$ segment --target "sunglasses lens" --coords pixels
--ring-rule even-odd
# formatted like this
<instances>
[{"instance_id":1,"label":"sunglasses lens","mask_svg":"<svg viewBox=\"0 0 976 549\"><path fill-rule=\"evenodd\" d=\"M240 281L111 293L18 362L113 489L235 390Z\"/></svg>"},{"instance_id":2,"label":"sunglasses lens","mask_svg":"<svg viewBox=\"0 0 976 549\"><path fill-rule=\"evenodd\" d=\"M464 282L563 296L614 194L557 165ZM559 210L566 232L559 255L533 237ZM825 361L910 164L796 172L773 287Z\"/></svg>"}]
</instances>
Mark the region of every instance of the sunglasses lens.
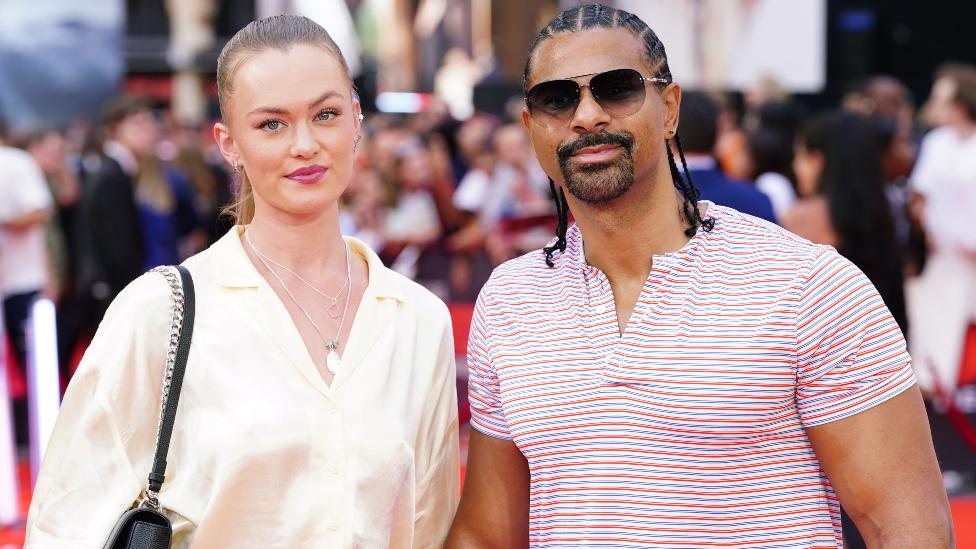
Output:
<instances>
[{"instance_id":1,"label":"sunglasses lens","mask_svg":"<svg viewBox=\"0 0 976 549\"><path fill-rule=\"evenodd\" d=\"M595 75L590 82L590 89L594 97L607 112L614 116L620 117L632 115L640 109L643 104L646 92L644 82L641 76L637 71L630 69L619 69Z\"/></svg>"},{"instance_id":2,"label":"sunglasses lens","mask_svg":"<svg viewBox=\"0 0 976 549\"><path fill-rule=\"evenodd\" d=\"M528 94L528 103L531 113L543 113L551 117L560 118L568 116L574 112L579 101L580 93L579 85L570 80L555 80L541 83L533 87Z\"/></svg>"}]
</instances>

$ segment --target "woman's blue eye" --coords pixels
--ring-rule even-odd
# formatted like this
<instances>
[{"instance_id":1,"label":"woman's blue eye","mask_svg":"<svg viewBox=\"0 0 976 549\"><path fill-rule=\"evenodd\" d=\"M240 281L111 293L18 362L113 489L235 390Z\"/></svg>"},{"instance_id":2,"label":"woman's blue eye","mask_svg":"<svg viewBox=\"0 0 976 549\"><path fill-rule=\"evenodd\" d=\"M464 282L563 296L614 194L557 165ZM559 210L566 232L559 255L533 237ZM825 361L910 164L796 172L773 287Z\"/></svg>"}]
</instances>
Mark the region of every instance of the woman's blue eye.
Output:
<instances>
[{"instance_id":1,"label":"woman's blue eye","mask_svg":"<svg viewBox=\"0 0 976 549\"><path fill-rule=\"evenodd\" d=\"M281 126L281 122L277 120L268 120L263 123L259 126L261 129L265 129L271 131L277 131Z\"/></svg>"},{"instance_id":2,"label":"woman's blue eye","mask_svg":"<svg viewBox=\"0 0 976 549\"><path fill-rule=\"evenodd\" d=\"M336 111L331 109L327 109L320 112L316 117L317 120L327 121L333 119L338 116L339 113Z\"/></svg>"}]
</instances>

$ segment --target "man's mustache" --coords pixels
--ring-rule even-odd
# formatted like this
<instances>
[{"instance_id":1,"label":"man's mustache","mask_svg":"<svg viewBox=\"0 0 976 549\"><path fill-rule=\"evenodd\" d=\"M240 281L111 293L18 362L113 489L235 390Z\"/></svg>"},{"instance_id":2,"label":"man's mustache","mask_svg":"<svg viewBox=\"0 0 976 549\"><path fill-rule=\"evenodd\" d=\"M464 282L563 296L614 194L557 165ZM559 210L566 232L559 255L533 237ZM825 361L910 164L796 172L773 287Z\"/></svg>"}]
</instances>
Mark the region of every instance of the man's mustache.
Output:
<instances>
[{"instance_id":1,"label":"man's mustache","mask_svg":"<svg viewBox=\"0 0 976 549\"><path fill-rule=\"evenodd\" d=\"M615 145L624 148L628 154L632 153L634 142L633 136L628 133L620 133L601 132L584 134L573 141L561 144L556 151L560 164L565 164L572 155L584 148L602 145Z\"/></svg>"}]
</instances>

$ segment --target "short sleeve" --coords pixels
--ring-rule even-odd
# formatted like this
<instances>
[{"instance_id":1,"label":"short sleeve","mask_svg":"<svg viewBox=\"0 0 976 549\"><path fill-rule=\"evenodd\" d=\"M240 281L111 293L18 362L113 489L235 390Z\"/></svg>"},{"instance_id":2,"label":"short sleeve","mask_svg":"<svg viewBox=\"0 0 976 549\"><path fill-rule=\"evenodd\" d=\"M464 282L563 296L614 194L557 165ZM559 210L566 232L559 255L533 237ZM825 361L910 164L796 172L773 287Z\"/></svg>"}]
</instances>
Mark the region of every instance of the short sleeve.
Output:
<instances>
[{"instance_id":1,"label":"short sleeve","mask_svg":"<svg viewBox=\"0 0 976 549\"><path fill-rule=\"evenodd\" d=\"M916 163L910 176L909 181L911 187L914 191L922 194L926 194L932 191L937 182L937 175L938 163L936 157L936 152L939 147L937 141L938 135L937 131L925 136L921 143Z\"/></svg>"},{"instance_id":2,"label":"short sleeve","mask_svg":"<svg viewBox=\"0 0 976 549\"><path fill-rule=\"evenodd\" d=\"M832 249L825 249L813 262L809 271L802 281L797 321L797 340L798 350L796 400L803 427L811 427L846 418L884 402L911 387L915 381L902 333L874 287L863 273Z\"/></svg>"},{"instance_id":3,"label":"short sleeve","mask_svg":"<svg viewBox=\"0 0 976 549\"><path fill-rule=\"evenodd\" d=\"M468 395L471 412L471 424L479 431L487 435L503 439L512 439L502 408L499 383L492 360L490 348L491 340L488 333L487 316L488 307L487 287L479 295L473 316L469 336L467 352L469 394Z\"/></svg>"},{"instance_id":4,"label":"short sleeve","mask_svg":"<svg viewBox=\"0 0 976 549\"><path fill-rule=\"evenodd\" d=\"M4 174L3 180L7 182L0 191L0 222L6 222L37 210L50 207L53 201L42 171L33 159L27 153L17 150L15 151L6 151L2 157Z\"/></svg>"}]
</instances>

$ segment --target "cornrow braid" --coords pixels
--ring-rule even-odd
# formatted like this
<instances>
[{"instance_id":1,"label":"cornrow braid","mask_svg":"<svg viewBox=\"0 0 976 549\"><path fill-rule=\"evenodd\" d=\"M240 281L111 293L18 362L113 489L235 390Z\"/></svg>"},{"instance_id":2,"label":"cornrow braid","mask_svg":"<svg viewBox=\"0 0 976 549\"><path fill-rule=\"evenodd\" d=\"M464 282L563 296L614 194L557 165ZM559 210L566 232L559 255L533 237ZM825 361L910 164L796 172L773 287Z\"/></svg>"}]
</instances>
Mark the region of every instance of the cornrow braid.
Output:
<instances>
[{"instance_id":1,"label":"cornrow braid","mask_svg":"<svg viewBox=\"0 0 976 549\"><path fill-rule=\"evenodd\" d=\"M610 6L599 4L589 4L565 10L549 22L536 36L530 46L522 78L523 97L527 96L530 69L535 51L541 43L560 33L575 33L591 29L605 29L622 28L628 30L643 43L645 57L650 67L656 67L655 76L665 79L669 84L672 80L664 44L647 24L634 14ZM682 211L689 225L684 234L690 238L696 234L699 226L710 232L714 227L714 218L702 218L698 204L700 193L690 176L680 140L676 134L673 139L684 170L684 178L678 168L669 142L665 142L674 187L683 195ZM566 245L566 234L568 223L568 205L562 188L557 192L554 182L550 178L550 186L558 215L557 240L553 245L544 248L546 264L553 268L553 256L556 251L564 252Z\"/></svg>"},{"instance_id":2,"label":"cornrow braid","mask_svg":"<svg viewBox=\"0 0 976 549\"><path fill-rule=\"evenodd\" d=\"M698 204L701 196L700 191L693 181L688 168L680 138L676 132L673 139L676 144L689 190L693 192L693 197L686 197L686 204L690 200L695 217L689 220L693 223L700 223L703 228L707 231L711 231L714 227L714 218L710 217L706 218L702 218Z\"/></svg>"},{"instance_id":3,"label":"cornrow braid","mask_svg":"<svg viewBox=\"0 0 976 549\"><path fill-rule=\"evenodd\" d=\"M557 189L553 180L549 177L549 183L552 196L555 202L557 213L557 238L556 242L549 246L543 248L546 264L550 267L554 267L554 263L552 257L555 251L564 252L566 247L566 235L568 228L568 217L569 209L565 194L562 188Z\"/></svg>"}]
</instances>

